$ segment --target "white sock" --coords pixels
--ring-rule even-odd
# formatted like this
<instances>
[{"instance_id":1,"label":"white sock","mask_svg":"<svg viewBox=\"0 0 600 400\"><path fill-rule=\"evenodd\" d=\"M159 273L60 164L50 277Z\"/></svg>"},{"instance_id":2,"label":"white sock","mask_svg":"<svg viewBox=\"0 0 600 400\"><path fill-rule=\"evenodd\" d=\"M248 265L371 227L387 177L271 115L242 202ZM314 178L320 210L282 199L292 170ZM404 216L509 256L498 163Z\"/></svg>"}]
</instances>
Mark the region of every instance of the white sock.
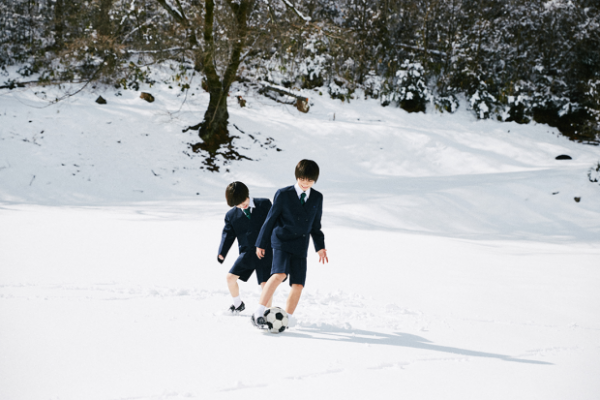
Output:
<instances>
[{"instance_id":1,"label":"white sock","mask_svg":"<svg viewBox=\"0 0 600 400\"><path fill-rule=\"evenodd\" d=\"M296 320L294 316L293 315L288 313L288 328L295 327L296 323Z\"/></svg>"},{"instance_id":2,"label":"white sock","mask_svg":"<svg viewBox=\"0 0 600 400\"><path fill-rule=\"evenodd\" d=\"M237 297L233 297L233 303L236 309L237 308L242 304L241 296L238 295Z\"/></svg>"},{"instance_id":3,"label":"white sock","mask_svg":"<svg viewBox=\"0 0 600 400\"><path fill-rule=\"evenodd\" d=\"M259 318L257 317L262 317L264 316L264 312L266 308L266 306L262 305L259 304L259 305L254 314L255 319Z\"/></svg>"}]
</instances>

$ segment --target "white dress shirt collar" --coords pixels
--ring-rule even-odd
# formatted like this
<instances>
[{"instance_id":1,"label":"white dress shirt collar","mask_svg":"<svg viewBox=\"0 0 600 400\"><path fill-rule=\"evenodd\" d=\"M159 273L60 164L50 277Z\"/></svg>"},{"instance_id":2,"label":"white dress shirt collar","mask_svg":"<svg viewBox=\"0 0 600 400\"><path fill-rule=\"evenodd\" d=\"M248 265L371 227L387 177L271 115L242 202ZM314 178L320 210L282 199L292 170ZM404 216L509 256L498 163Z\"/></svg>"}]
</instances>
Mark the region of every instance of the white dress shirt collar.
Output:
<instances>
[{"instance_id":1,"label":"white dress shirt collar","mask_svg":"<svg viewBox=\"0 0 600 400\"><path fill-rule=\"evenodd\" d=\"M249 197L249 204L247 208L250 212L251 213L252 213L252 209L255 208L254 198L253 197ZM237 207L243 212L245 210L239 207Z\"/></svg>"},{"instance_id":2,"label":"white dress shirt collar","mask_svg":"<svg viewBox=\"0 0 600 400\"><path fill-rule=\"evenodd\" d=\"M299 199L303 192L298 183L297 182L294 186L296 192ZM310 195L311 187L304 192L306 194L305 201L305 203L308 199Z\"/></svg>"}]
</instances>

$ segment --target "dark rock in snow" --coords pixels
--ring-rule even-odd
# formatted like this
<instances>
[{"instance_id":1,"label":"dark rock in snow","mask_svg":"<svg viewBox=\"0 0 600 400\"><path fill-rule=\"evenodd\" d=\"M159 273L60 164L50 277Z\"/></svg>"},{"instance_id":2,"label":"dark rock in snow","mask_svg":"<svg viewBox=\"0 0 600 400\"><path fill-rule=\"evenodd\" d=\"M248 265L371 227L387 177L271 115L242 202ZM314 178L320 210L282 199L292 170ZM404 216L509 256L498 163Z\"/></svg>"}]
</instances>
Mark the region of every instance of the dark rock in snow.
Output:
<instances>
[{"instance_id":1,"label":"dark rock in snow","mask_svg":"<svg viewBox=\"0 0 600 400\"><path fill-rule=\"evenodd\" d=\"M571 156L567 155L560 155L555 158L557 160L571 160L572 158Z\"/></svg>"},{"instance_id":2,"label":"dark rock in snow","mask_svg":"<svg viewBox=\"0 0 600 400\"><path fill-rule=\"evenodd\" d=\"M296 105L297 110L303 113L308 113L308 112L310 108L308 101L310 100L307 98L297 98Z\"/></svg>"},{"instance_id":3,"label":"dark rock in snow","mask_svg":"<svg viewBox=\"0 0 600 400\"><path fill-rule=\"evenodd\" d=\"M107 104L107 101L101 96L100 96L96 99L96 103L101 104Z\"/></svg>"},{"instance_id":4,"label":"dark rock in snow","mask_svg":"<svg viewBox=\"0 0 600 400\"><path fill-rule=\"evenodd\" d=\"M578 202L576 203L580 202L581 198L582 197L574 197L575 202Z\"/></svg>"},{"instance_id":5,"label":"dark rock in snow","mask_svg":"<svg viewBox=\"0 0 600 400\"><path fill-rule=\"evenodd\" d=\"M146 92L142 92L140 95L140 99L141 97L144 101L145 100L150 103L154 102L155 98L151 94Z\"/></svg>"}]
</instances>

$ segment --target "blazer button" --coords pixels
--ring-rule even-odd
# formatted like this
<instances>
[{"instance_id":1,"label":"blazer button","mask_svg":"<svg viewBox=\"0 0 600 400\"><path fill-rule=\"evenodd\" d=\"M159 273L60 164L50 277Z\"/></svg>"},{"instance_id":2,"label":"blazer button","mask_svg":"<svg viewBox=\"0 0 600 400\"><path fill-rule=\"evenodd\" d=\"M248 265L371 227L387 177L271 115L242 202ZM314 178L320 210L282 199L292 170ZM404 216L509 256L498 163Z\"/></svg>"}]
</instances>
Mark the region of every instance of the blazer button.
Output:
<instances>
[{"instance_id":1,"label":"blazer button","mask_svg":"<svg viewBox=\"0 0 600 400\"><path fill-rule=\"evenodd\" d=\"M303 234L303 238L304 237L307 235Z\"/></svg>"}]
</instances>

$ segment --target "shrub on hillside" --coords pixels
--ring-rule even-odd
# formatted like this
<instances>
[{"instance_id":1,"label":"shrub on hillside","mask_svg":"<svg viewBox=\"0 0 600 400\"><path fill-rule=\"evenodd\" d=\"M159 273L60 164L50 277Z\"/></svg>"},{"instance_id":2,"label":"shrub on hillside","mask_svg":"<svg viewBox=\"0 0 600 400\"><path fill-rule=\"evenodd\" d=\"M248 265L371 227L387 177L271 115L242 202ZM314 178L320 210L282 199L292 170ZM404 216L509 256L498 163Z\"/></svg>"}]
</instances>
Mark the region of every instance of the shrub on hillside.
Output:
<instances>
[{"instance_id":1,"label":"shrub on hillside","mask_svg":"<svg viewBox=\"0 0 600 400\"><path fill-rule=\"evenodd\" d=\"M600 182L600 161L599 161L596 166L591 167L589 171L588 172L588 177L591 183L592 182Z\"/></svg>"},{"instance_id":2,"label":"shrub on hillside","mask_svg":"<svg viewBox=\"0 0 600 400\"><path fill-rule=\"evenodd\" d=\"M450 113L454 113L459 107L459 102L457 98L452 92L448 94L435 96L433 101L435 108L439 111L445 111Z\"/></svg>"},{"instance_id":3,"label":"shrub on hillside","mask_svg":"<svg viewBox=\"0 0 600 400\"><path fill-rule=\"evenodd\" d=\"M488 86L485 81L478 79L477 84L473 91L469 95L468 99L470 108L474 111L478 119L489 119L494 111L495 111L497 102L495 97L488 91Z\"/></svg>"},{"instance_id":4,"label":"shrub on hillside","mask_svg":"<svg viewBox=\"0 0 600 400\"><path fill-rule=\"evenodd\" d=\"M425 112L427 102L431 99L423 67L420 63L406 60L396 73L395 78L384 82L381 94L381 101L384 105L392 103L396 103L400 107L409 112Z\"/></svg>"}]
</instances>

